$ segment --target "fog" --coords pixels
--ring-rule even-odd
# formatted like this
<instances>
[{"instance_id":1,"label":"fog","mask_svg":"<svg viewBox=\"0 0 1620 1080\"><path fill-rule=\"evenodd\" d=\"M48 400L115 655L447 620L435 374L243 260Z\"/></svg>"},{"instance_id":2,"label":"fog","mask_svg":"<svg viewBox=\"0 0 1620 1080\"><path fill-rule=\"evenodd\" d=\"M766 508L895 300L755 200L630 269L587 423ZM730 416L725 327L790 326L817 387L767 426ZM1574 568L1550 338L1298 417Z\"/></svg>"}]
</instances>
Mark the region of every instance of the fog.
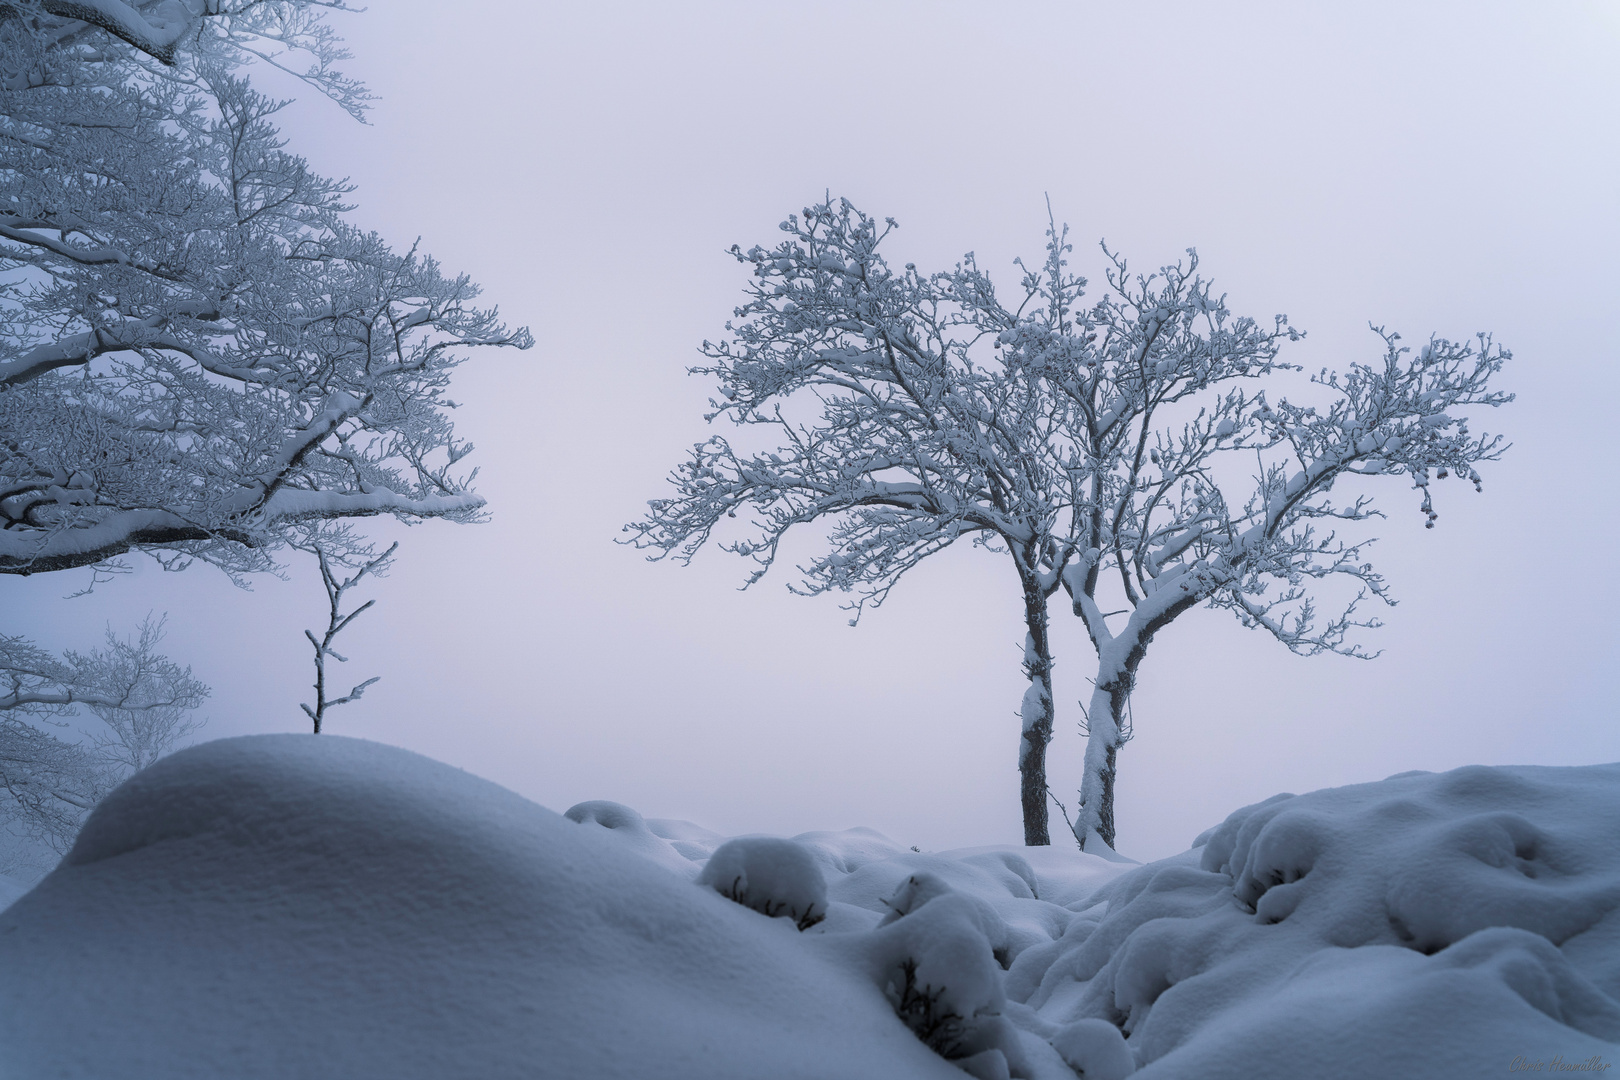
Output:
<instances>
[{"instance_id":1,"label":"fog","mask_svg":"<svg viewBox=\"0 0 1620 1080\"><path fill-rule=\"evenodd\" d=\"M1309 335L1283 355L1310 370L1378 357L1371 321L1417 340L1487 331L1515 353L1501 381L1519 400L1473 423L1514 443L1477 495L1465 484L1437 485L1438 527L1425 531L1417 495L1398 480L1370 489L1385 512L1372 557L1401 601L1363 641L1379 659L1298 658L1220 613L1194 612L1160 635L1144 663L1118 786L1119 850L1140 860L1172 854L1235 808L1271 795L1474 763L1575 764L1620 760L1614 447L1616 250L1620 245L1620 4L930 4L454 5L399 0L333 19L379 100L368 127L307 93L282 115L292 148L358 185L356 220L474 277L511 323L533 328L534 350L474 356L453 389L492 519L483 525L374 526L373 536L403 543L392 575L357 592L378 604L342 636L337 680L382 680L331 717L328 730L404 746L491 778L555 810L600 797L733 834L869 826L927 850L1016 841L1021 612L1010 560L964 546L920 568L852 629L836 598L796 598L784 588L819 536L807 531L766 580L742 592L746 563L712 550L684 569L615 543L705 427L706 383L685 373L701 341L718 337L748 278L726 249L775 241L778 220L829 193L899 222L888 259L944 270L966 251L1008 288L1014 256L1041 254L1047 201L1074 232L1074 267L1100 281L1100 237L1146 270L1195 249L1236 313L1283 314ZM325 625L325 599L308 558L244 591L208 567L167 575L149 561L73 600L89 572L0 578L4 627L53 648L84 647L152 612L169 614L167 650L215 688L202 737L303 730L313 671L303 628ZM1080 623L1055 606L1059 732L1049 754L1053 787L1071 806L1084 743L1075 730L1091 658Z\"/></svg>"}]
</instances>

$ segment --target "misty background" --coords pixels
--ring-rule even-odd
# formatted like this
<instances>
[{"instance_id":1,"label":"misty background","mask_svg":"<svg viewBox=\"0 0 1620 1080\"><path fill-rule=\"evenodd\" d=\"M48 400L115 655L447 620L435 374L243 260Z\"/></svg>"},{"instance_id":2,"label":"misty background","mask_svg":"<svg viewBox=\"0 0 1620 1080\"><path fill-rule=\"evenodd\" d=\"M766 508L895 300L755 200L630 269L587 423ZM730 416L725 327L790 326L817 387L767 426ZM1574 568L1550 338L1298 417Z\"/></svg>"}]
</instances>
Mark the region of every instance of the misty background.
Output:
<instances>
[{"instance_id":1,"label":"misty background","mask_svg":"<svg viewBox=\"0 0 1620 1080\"><path fill-rule=\"evenodd\" d=\"M829 192L901 225L884 249L890 262L944 270L970 250L1005 290L1017 285L1012 258L1041 256L1047 197L1075 244L1070 266L1101 282L1100 237L1147 271L1193 248L1236 314L1285 314L1309 335L1282 356L1311 370L1379 357L1369 320L1421 341L1488 331L1516 354L1500 380L1519 400L1472 423L1515 444L1476 495L1466 484L1436 484L1437 528L1425 532L1416 494L1398 479L1370 488L1385 513L1371 557L1401 601L1363 641L1380 659L1297 658L1223 614L1190 612L1153 643L1133 699L1136 737L1119 755L1119 851L1140 860L1173 854L1232 810L1271 795L1470 764L1582 764L1620 759L1616 536L1616 296L1620 289L1620 3L1315 5L830 3L448 5L399 0L331 20L356 54L348 68L379 95L368 127L298 87L256 74L261 87L301 98L281 115L291 148L357 185L355 222L472 275L509 323L533 328L532 352L473 355L452 390L492 516L485 526L368 524L375 538L403 543L391 576L353 594L378 603L338 639L337 691L379 674L363 700L330 714L327 730L402 745L499 782L555 810L600 797L730 834L870 826L926 850L1015 841L1022 618L1011 561L964 545L929 561L853 629L835 599L791 597L784 587L820 534L806 531L759 585L739 593L748 564L713 549L684 569L614 543L705 427L706 382L686 375L701 340L719 338L748 278L726 249L776 242L778 221ZM313 670L303 629L325 627L325 599L311 558L293 553L286 581L265 576L244 592L206 566L176 576L131 556L133 572L70 601L90 572L0 578L2 627L52 649L85 648L167 610L167 652L214 688L201 738L305 729ZM1055 596L1057 732L1048 760L1053 789L1072 807L1084 744L1076 729L1093 654Z\"/></svg>"}]
</instances>

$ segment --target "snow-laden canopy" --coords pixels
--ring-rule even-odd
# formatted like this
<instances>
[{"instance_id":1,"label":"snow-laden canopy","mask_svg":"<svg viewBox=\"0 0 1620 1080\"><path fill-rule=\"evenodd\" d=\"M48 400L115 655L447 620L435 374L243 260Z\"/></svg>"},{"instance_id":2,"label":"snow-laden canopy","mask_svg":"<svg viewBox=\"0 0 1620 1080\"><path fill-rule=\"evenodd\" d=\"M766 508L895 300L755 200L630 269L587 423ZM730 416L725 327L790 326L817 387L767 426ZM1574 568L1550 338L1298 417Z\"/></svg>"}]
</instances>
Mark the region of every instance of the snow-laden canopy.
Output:
<instances>
[{"instance_id":1,"label":"snow-laden canopy","mask_svg":"<svg viewBox=\"0 0 1620 1080\"><path fill-rule=\"evenodd\" d=\"M1238 811L1183 855L1143 867L1054 848L911 852L867 829L725 845L726 874L703 872L725 837L600 801L557 815L492 784L402 750L330 736L265 736L217 741L173 755L132 779L99 806L64 864L0 915L0 1046L20 1073L67 1076L624 1077L961 1077L1102 1078L1484 1075L1620 1056L1620 767L1460 769L1276 799ZM814 896L828 914L801 932L794 917L769 918L774 891ZM722 894L746 876L749 907Z\"/></svg>"}]
</instances>

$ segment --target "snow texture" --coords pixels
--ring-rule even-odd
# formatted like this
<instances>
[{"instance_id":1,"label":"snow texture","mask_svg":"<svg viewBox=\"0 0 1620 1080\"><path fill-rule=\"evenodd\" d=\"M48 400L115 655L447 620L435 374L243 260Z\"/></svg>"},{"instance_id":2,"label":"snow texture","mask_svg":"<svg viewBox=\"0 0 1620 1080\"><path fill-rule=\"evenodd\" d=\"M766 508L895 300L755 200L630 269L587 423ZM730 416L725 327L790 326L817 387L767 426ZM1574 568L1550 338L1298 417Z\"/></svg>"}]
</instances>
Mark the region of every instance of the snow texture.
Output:
<instances>
[{"instance_id":1,"label":"snow texture","mask_svg":"<svg viewBox=\"0 0 1620 1080\"><path fill-rule=\"evenodd\" d=\"M4 909L27 891L27 887L22 884L9 874L0 873L0 910Z\"/></svg>"},{"instance_id":2,"label":"snow texture","mask_svg":"<svg viewBox=\"0 0 1620 1080\"><path fill-rule=\"evenodd\" d=\"M629 851L605 829L581 826L483 780L399 749L326 735L279 735L222 740L179 752L136 777L102 802L62 865L0 916L0 1073L10 1076L119 1077L571 1078L961 1077L897 1023L879 989L814 952L786 920L765 919Z\"/></svg>"},{"instance_id":3,"label":"snow texture","mask_svg":"<svg viewBox=\"0 0 1620 1080\"><path fill-rule=\"evenodd\" d=\"M1100 890L1062 941L1009 972L1009 994L1054 1027L1093 1017L1119 1026L1144 1077L1273 1077L1446 1073L1472 1076L1505 1073L1512 1062L1614 1060L1620 1048L1620 765L1575 768L1465 768L1442 774L1407 774L1376 783L1275 798L1239 811L1204 836L1192 852L1126 873Z\"/></svg>"},{"instance_id":4,"label":"snow texture","mask_svg":"<svg viewBox=\"0 0 1620 1080\"><path fill-rule=\"evenodd\" d=\"M627 806L606 800L592 800L572 807L563 814L570 821L607 830L612 843L619 845L623 850L637 854L689 879L693 878L702 868L702 860L694 862L653 831L639 813ZM708 853L703 851L702 859L706 860Z\"/></svg>"},{"instance_id":5,"label":"snow texture","mask_svg":"<svg viewBox=\"0 0 1620 1080\"><path fill-rule=\"evenodd\" d=\"M1179 856L1141 867L1060 848L984 848L938 853L907 850L870 830L730 840L686 822L651 820L615 802L580 803L562 818L489 783L397 749L329 736L265 736L214 742L170 757L125 784L96 811L64 864L0 916L0 1063L19 1075L120 1076L964 1077L992 1080L1188 1080L1568 1071L1604 1071L1620 1050L1620 767L1459 769L1274 799L1237 811ZM803 932L717 894L728 890L828 916Z\"/></svg>"}]
</instances>

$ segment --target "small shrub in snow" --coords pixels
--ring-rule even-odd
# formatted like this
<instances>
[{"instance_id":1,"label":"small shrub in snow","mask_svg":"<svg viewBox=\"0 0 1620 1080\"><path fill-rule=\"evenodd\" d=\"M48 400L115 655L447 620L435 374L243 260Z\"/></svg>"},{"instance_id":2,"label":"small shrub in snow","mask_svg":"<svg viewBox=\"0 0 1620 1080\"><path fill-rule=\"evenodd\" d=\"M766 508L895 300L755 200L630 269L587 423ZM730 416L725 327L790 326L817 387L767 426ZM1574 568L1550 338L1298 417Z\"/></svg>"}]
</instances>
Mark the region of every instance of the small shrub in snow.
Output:
<instances>
[{"instance_id":1,"label":"small shrub in snow","mask_svg":"<svg viewBox=\"0 0 1620 1080\"><path fill-rule=\"evenodd\" d=\"M966 1026L965 1018L940 1002L947 989L942 986L937 989L930 985L918 986L916 961L908 958L900 962L902 985L897 987L891 982L886 988L886 994L900 1019L932 1050L946 1058L962 1057L962 1041Z\"/></svg>"},{"instance_id":2,"label":"small shrub in snow","mask_svg":"<svg viewBox=\"0 0 1620 1080\"><path fill-rule=\"evenodd\" d=\"M983 898L958 891L937 874L925 871L913 874L883 903L889 910L879 925L886 926L916 910L934 898L950 895L957 898L951 902L971 904L973 921L988 943L994 960L1004 970L1009 967L1013 948L1010 930L1006 923Z\"/></svg>"},{"instance_id":3,"label":"small shrub in snow","mask_svg":"<svg viewBox=\"0 0 1620 1080\"><path fill-rule=\"evenodd\" d=\"M937 874L924 871L912 874L899 887L893 895L882 901L888 910L880 924L886 926L911 913L933 899L953 894L955 890Z\"/></svg>"},{"instance_id":4,"label":"small shrub in snow","mask_svg":"<svg viewBox=\"0 0 1620 1080\"><path fill-rule=\"evenodd\" d=\"M1027 1076L1028 1068L1017 1033L1001 1014L1006 1004L1001 972L990 932L1001 923L981 900L956 891L936 874L918 873L909 877L886 903L890 912L868 940L873 974L900 1019L931 1049L978 1077Z\"/></svg>"},{"instance_id":5,"label":"small shrub in snow","mask_svg":"<svg viewBox=\"0 0 1620 1080\"><path fill-rule=\"evenodd\" d=\"M826 885L821 869L814 856L806 847L792 840L763 837L746 837L729 841L718 848L699 875L698 881L734 901L770 917L788 917L802 931L822 921L827 913Z\"/></svg>"}]
</instances>

